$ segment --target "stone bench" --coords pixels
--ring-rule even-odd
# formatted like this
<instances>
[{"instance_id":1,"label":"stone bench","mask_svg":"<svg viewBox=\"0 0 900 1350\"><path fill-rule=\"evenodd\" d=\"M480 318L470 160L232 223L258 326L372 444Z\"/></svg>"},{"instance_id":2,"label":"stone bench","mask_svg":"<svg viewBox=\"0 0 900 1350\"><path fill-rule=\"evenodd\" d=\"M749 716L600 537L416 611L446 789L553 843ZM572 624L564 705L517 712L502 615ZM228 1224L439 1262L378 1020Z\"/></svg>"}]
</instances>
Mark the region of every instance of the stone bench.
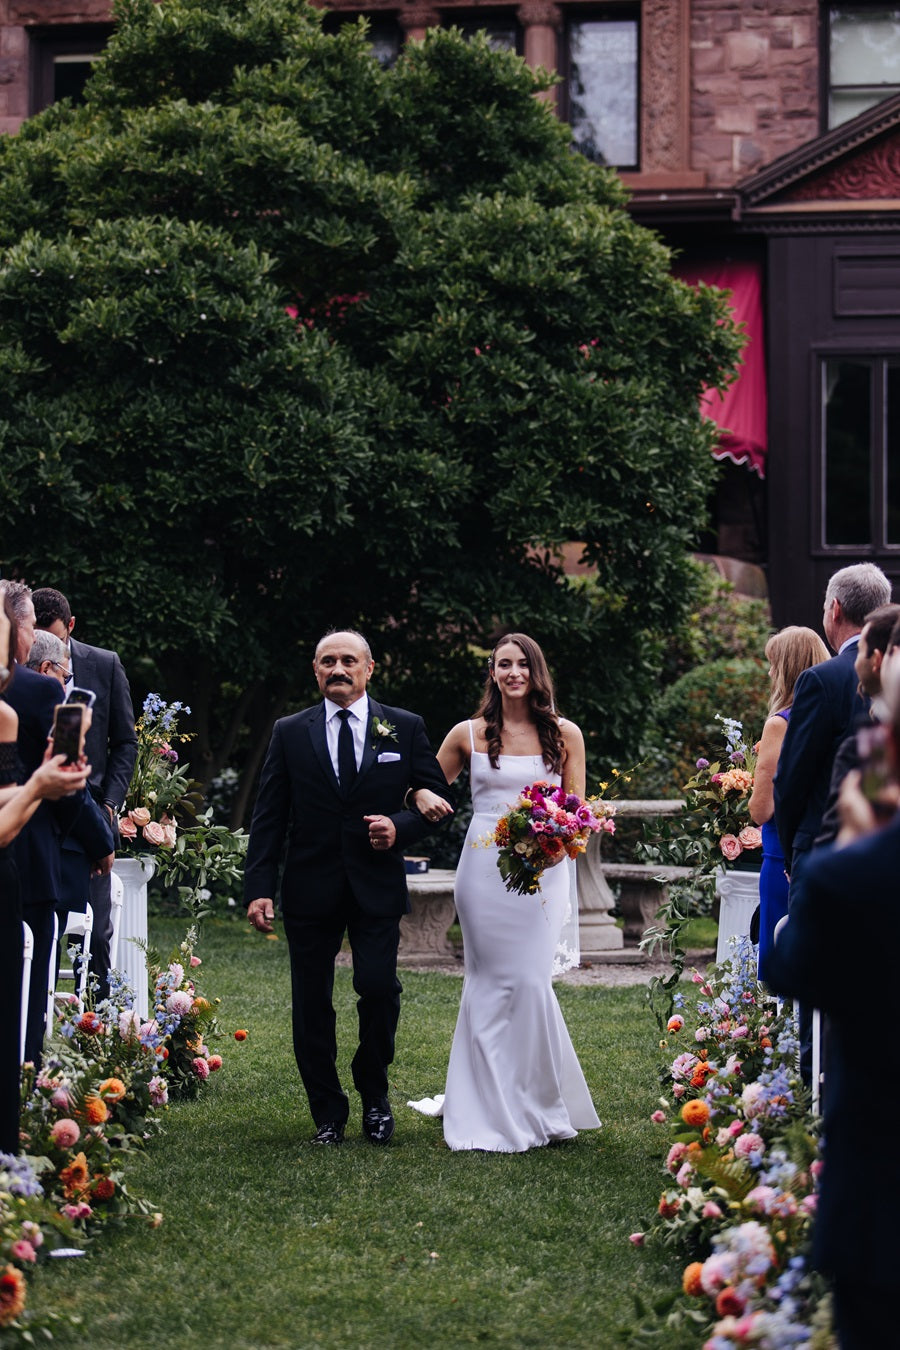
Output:
<instances>
[{"instance_id":1,"label":"stone bench","mask_svg":"<svg viewBox=\"0 0 900 1350\"><path fill-rule=\"evenodd\" d=\"M627 943L639 944L647 929L652 926L661 905L665 901L667 883L691 876L691 868L653 864L623 863L603 863L603 870L607 881L620 883L618 906L624 918L623 938Z\"/></svg>"},{"instance_id":2,"label":"stone bench","mask_svg":"<svg viewBox=\"0 0 900 1350\"><path fill-rule=\"evenodd\" d=\"M412 910L401 919L398 963L402 965L438 965L456 959L456 952L447 935L455 917L454 883L455 869L433 869L427 872L407 874L407 884Z\"/></svg>"},{"instance_id":3,"label":"stone bench","mask_svg":"<svg viewBox=\"0 0 900 1350\"><path fill-rule=\"evenodd\" d=\"M586 852L578 860L579 930L582 957L592 961L622 960L626 939L631 947L636 945L652 922L665 896L665 882L687 873L687 869L670 868L636 863L612 863L605 860L602 850L606 836L603 832L590 836ZM623 799L613 801L616 819L645 819L680 814L684 804L680 799ZM621 883L618 905L625 919L625 927L620 929L611 915L616 901L609 884L611 880ZM666 878L662 884L653 879L658 877Z\"/></svg>"}]
</instances>

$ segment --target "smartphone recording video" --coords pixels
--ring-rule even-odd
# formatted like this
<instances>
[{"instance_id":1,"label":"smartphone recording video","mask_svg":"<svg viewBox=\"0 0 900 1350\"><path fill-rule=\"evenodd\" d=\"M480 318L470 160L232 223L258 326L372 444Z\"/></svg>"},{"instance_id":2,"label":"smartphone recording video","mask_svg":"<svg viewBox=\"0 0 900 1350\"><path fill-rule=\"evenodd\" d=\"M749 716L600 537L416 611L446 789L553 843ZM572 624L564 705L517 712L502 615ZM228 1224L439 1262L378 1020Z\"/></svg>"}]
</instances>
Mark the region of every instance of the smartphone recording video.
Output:
<instances>
[{"instance_id":1,"label":"smartphone recording video","mask_svg":"<svg viewBox=\"0 0 900 1350\"><path fill-rule=\"evenodd\" d=\"M64 754L66 764L76 764L82 755L84 741L85 705L77 703L63 703L55 706L52 739L52 755Z\"/></svg>"},{"instance_id":2,"label":"smartphone recording video","mask_svg":"<svg viewBox=\"0 0 900 1350\"><path fill-rule=\"evenodd\" d=\"M94 691L73 686L69 691L64 702L70 704L79 704L88 707L93 707L96 697Z\"/></svg>"}]
</instances>

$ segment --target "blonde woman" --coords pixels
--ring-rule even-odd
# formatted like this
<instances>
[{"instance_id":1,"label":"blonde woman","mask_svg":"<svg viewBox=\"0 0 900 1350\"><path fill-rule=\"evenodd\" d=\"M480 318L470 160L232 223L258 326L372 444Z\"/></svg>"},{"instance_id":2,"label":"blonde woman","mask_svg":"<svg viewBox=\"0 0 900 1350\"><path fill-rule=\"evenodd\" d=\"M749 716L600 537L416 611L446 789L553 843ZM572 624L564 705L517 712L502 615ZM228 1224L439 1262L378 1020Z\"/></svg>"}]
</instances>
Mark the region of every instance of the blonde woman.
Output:
<instances>
[{"instance_id":1,"label":"blonde woman","mask_svg":"<svg viewBox=\"0 0 900 1350\"><path fill-rule=\"evenodd\" d=\"M783 853L780 846L774 819L774 779L790 713L796 681L804 670L829 658L828 650L819 635L807 627L790 626L772 636L766 645L765 654L770 663L769 676L771 687L769 714L760 739L753 791L749 803L750 818L762 829L763 851L760 887L759 978L765 981L767 964L773 943L775 926L788 910L788 884Z\"/></svg>"}]
</instances>

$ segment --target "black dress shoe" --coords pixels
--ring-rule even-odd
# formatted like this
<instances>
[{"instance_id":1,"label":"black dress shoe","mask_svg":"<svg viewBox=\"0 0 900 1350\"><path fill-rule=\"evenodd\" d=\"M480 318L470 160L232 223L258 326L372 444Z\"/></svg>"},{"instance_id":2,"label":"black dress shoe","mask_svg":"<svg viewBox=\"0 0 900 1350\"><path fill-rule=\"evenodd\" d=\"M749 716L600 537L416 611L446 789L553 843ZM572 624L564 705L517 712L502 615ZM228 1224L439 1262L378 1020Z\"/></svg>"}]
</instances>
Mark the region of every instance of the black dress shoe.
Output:
<instances>
[{"instance_id":1,"label":"black dress shoe","mask_svg":"<svg viewBox=\"0 0 900 1350\"><path fill-rule=\"evenodd\" d=\"M342 1143L344 1139L345 1125L341 1122L327 1122L320 1126L310 1142L317 1145L337 1145Z\"/></svg>"},{"instance_id":2,"label":"black dress shoe","mask_svg":"<svg viewBox=\"0 0 900 1350\"><path fill-rule=\"evenodd\" d=\"M366 1136L373 1144L383 1145L389 1142L394 1133L395 1121L386 1098L364 1105L363 1118L363 1129Z\"/></svg>"}]
</instances>

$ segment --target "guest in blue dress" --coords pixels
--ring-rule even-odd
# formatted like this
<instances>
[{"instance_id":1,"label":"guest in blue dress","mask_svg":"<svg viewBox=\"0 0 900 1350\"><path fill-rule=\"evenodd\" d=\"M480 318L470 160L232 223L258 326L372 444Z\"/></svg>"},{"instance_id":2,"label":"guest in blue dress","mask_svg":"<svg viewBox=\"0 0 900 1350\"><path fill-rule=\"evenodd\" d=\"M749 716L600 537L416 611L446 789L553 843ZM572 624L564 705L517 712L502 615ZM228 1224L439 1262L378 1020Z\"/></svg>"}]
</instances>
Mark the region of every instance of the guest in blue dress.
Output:
<instances>
[{"instance_id":1,"label":"guest in blue dress","mask_svg":"<svg viewBox=\"0 0 900 1350\"><path fill-rule=\"evenodd\" d=\"M749 815L762 831L763 860L760 875L759 978L765 982L777 922L788 913L788 883L784 859L775 824L773 783L790 713L795 682L804 670L828 658L828 650L820 637L810 628L791 626L770 637L764 652L770 663L769 676L771 687L769 713L759 745L753 791L749 803Z\"/></svg>"}]
</instances>

